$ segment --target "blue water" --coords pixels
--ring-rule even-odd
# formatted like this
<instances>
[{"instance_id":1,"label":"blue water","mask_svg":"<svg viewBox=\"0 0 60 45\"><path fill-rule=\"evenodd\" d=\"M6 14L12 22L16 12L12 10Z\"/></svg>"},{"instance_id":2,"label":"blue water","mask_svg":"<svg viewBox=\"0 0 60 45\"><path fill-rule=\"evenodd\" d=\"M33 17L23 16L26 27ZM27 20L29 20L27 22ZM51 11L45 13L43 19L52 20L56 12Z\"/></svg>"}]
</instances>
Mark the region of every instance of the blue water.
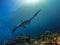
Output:
<instances>
[{"instance_id":1,"label":"blue water","mask_svg":"<svg viewBox=\"0 0 60 45\"><path fill-rule=\"evenodd\" d=\"M17 1L16 3L17 0L0 0L0 41L7 40L9 40L13 38L17 35L21 34L23 32L25 35L33 37L37 36L47 30L51 31L52 32L56 31L60 31L60 0L46 0L46 2L44 3L40 3L36 5L28 5L21 2L21 0L20 1L19 5ZM17 32L11 33L13 29L17 24L22 23L22 19L23 21L31 18L40 8L41 10L41 12L29 23L31 24L26 25L26 28L22 27L20 27L20 28L15 31Z\"/></svg>"}]
</instances>

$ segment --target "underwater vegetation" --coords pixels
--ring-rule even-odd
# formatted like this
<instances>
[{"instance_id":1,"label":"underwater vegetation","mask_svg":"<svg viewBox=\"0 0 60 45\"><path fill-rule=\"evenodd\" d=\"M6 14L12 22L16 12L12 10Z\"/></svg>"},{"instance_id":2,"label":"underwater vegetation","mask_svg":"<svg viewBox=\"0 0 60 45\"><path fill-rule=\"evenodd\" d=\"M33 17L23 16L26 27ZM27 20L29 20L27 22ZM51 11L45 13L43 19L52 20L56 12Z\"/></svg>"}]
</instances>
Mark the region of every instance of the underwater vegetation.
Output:
<instances>
[{"instance_id":1,"label":"underwater vegetation","mask_svg":"<svg viewBox=\"0 0 60 45\"><path fill-rule=\"evenodd\" d=\"M49 31L45 31L45 33L44 34L40 34L39 36L35 38L34 36L34 38L26 36L27 35L23 34L17 36L10 41L6 41L8 40L4 41L4 45L60 45L60 32L56 32L52 33Z\"/></svg>"}]
</instances>

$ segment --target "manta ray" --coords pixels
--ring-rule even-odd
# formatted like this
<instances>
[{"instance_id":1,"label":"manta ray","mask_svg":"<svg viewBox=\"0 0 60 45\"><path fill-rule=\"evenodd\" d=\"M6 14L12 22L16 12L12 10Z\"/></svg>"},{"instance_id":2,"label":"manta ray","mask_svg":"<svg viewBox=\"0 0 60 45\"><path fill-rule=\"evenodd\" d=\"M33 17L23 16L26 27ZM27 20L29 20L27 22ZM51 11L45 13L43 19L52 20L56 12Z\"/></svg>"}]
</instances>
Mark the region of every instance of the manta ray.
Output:
<instances>
[{"instance_id":1,"label":"manta ray","mask_svg":"<svg viewBox=\"0 0 60 45\"><path fill-rule=\"evenodd\" d=\"M15 27L12 32L14 32L20 27L24 27L31 22L34 17L38 15L37 14L41 11L39 10L33 15L34 16L29 19L24 21L20 24L19 24L16 26Z\"/></svg>"}]
</instances>

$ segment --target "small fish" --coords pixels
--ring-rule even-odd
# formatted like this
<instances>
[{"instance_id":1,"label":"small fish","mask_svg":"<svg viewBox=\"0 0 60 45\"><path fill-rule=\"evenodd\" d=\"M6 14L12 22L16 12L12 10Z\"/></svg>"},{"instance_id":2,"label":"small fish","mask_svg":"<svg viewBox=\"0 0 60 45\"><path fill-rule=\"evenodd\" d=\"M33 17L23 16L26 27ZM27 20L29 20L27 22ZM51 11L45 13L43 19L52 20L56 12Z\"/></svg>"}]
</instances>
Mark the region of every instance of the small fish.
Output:
<instances>
[{"instance_id":1,"label":"small fish","mask_svg":"<svg viewBox=\"0 0 60 45\"><path fill-rule=\"evenodd\" d=\"M34 15L33 17L28 20L24 21L20 24L16 26L13 30L14 33L16 30L17 29L20 27L23 27L30 23L35 16L37 16L37 15L40 11L39 9Z\"/></svg>"}]
</instances>

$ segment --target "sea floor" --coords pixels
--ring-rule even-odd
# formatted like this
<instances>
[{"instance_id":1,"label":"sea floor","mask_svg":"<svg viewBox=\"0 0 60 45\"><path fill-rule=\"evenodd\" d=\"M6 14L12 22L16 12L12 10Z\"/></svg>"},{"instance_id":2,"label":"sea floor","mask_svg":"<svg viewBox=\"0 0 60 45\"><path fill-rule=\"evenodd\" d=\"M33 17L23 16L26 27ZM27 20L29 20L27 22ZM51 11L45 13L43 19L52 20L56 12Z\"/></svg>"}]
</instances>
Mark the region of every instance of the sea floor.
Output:
<instances>
[{"instance_id":1,"label":"sea floor","mask_svg":"<svg viewBox=\"0 0 60 45\"><path fill-rule=\"evenodd\" d=\"M10 41L6 40L4 41L4 45L60 45L60 32L56 32L52 33L48 31L45 31L45 33L40 35L39 36L35 38L34 36L34 38L30 37L27 36L22 34L23 35L19 35L14 38L11 40Z\"/></svg>"}]
</instances>

